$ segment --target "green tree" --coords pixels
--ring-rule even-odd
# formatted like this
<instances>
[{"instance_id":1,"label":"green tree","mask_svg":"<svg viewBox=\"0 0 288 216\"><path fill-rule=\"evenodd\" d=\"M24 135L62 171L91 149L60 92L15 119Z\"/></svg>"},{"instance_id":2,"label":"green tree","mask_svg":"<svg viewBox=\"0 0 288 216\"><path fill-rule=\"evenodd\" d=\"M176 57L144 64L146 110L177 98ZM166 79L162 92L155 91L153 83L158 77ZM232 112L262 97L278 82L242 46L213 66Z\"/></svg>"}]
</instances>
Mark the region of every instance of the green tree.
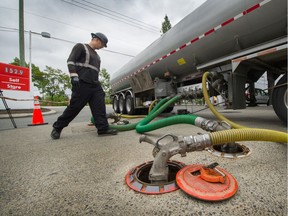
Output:
<instances>
[{"instance_id":1,"label":"green tree","mask_svg":"<svg viewBox=\"0 0 288 216\"><path fill-rule=\"evenodd\" d=\"M172 27L169 19L167 15L165 15L164 20L164 22L162 22L162 28L160 32L162 33L162 35L166 33L170 28L171 30L171 26Z\"/></svg>"},{"instance_id":2,"label":"green tree","mask_svg":"<svg viewBox=\"0 0 288 216\"><path fill-rule=\"evenodd\" d=\"M16 57L12 60L14 61L10 63L10 64L18 66L20 66L20 59ZM28 65L25 61L25 67L28 67Z\"/></svg>"},{"instance_id":3,"label":"green tree","mask_svg":"<svg viewBox=\"0 0 288 216\"><path fill-rule=\"evenodd\" d=\"M38 67L33 64L32 65L32 81L35 87L37 87L39 89L43 89L44 86L43 86L45 82L45 76L44 72L40 71L39 67Z\"/></svg>"},{"instance_id":4,"label":"green tree","mask_svg":"<svg viewBox=\"0 0 288 216\"><path fill-rule=\"evenodd\" d=\"M111 103L110 96L110 95L112 92L111 86L110 83L110 75L105 68L104 68L100 70L99 75L99 80L103 89L105 93L106 97L105 99L106 103Z\"/></svg>"},{"instance_id":5,"label":"green tree","mask_svg":"<svg viewBox=\"0 0 288 216\"><path fill-rule=\"evenodd\" d=\"M70 77L59 69L53 69L52 67L46 66L46 67L43 74L43 80L42 84L38 88L41 93L47 95L45 96L49 96L52 101L61 101L61 99L67 99L66 90L71 88Z\"/></svg>"}]
</instances>

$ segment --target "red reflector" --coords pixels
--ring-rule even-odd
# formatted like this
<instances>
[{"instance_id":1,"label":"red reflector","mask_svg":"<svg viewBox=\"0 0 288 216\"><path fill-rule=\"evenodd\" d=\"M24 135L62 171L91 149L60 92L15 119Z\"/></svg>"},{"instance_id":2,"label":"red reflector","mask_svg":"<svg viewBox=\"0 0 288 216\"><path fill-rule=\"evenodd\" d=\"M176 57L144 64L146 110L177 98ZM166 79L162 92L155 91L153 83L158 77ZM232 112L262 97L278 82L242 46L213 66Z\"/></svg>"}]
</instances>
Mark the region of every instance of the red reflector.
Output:
<instances>
[{"instance_id":1,"label":"red reflector","mask_svg":"<svg viewBox=\"0 0 288 216\"><path fill-rule=\"evenodd\" d=\"M228 24L233 21L234 21L234 18L232 18L226 21L221 24L222 27Z\"/></svg>"},{"instance_id":2,"label":"red reflector","mask_svg":"<svg viewBox=\"0 0 288 216\"><path fill-rule=\"evenodd\" d=\"M245 11L247 13L249 13L254 10L260 7L260 4L258 4L250 8Z\"/></svg>"},{"instance_id":3,"label":"red reflector","mask_svg":"<svg viewBox=\"0 0 288 216\"><path fill-rule=\"evenodd\" d=\"M204 34L205 36L210 34L211 33L215 31L216 30L212 29L208 31Z\"/></svg>"}]
</instances>

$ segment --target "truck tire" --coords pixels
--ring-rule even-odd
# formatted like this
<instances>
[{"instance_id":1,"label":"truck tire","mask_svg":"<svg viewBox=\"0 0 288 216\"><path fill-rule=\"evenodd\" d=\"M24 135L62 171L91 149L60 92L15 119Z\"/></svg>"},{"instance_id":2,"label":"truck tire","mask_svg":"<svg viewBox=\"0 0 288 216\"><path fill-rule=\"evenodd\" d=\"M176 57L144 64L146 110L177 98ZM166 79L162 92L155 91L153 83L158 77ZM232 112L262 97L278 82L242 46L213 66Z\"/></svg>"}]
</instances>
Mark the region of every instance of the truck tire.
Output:
<instances>
[{"instance_id":1,"label":"truck tire","mask_svg":"<svg viewBox=\"0 0 288 216\"><path fill-rule=\"evenodd\" d=\"M126 114L126 109L124 96L123 98L122 94L119 98L119 112L122 114Z\"/></svg>"},{"instance_id":2,"label":"truck tire","mask_svg":"<svg viewBox=\"0 0 288 216\"><path fill-rule=\"evenodd\" d=\"M134 101L131 95L128 95L126 98L125 104L126 108L126 110L127 114L132 115L135 113L134 102Z\"/></svg>"},{"instance_id":3,"label":"truck tire","mask_svg":"<svg viewBox=\"0 0 288 216\"><path fill-rule=\"evenodd\" d=\"M286 74L279 80L276 86L282 85L283 86L277 87L273 90L272 97L272 105L274 109L275 112L281 121L283 121L286 125L287 121L287 109L288 109L287 105L287 74ZM282 84L285 84L286 82L286 86Z\"/></svg>"},{"instance_id":4,"label":"truck tire","mask_svg":"<svg viewBox=\"0 0 288 216\"><path fill-rule=\"evenodd\" d=\"M119 113L119 102L116 96L114 97L113 98L113 109L115 113Z\"/></svg>"}]
</instances>

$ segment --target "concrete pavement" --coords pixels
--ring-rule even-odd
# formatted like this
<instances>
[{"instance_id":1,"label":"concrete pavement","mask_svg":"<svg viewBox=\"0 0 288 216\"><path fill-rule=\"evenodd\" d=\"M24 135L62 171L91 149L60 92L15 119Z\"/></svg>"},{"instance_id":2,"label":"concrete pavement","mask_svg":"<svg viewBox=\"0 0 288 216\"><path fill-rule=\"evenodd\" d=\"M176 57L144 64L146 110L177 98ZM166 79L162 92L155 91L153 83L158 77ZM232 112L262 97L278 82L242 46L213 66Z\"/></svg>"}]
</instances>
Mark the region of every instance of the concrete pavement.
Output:
<instances>
[{"instance_id":1,"label":"concrete pavement","mask_svg":"<svg viewBox=\"0 0 288 216\"><path fill-rule=\"evenodd\" d=\"M220 167L231 173L238 180L239 188L235 196L225 201L215 202L202 201L192 197L180 190L160 195L147 195L138 193L128 188L124 180L125 176L129 170L147 161L153 160L152 152L153 146L145 143L138 144L139 136L135 131L120 132L117 136L98 137L95 128L84 123L71 123L63 132L60 140L50 140L51 125L47 125L0 131L0 156L1 160L0 171L1 175L0 184L0 215L102 215L124 215L174 215L260 215L287 215L287 145L269 142L241 142L251 150L251 155L240 159L230 159L217 157L206 151L187 153L187 157L174 156L172 159L188 164L207 164L218 162ZM170 126L147 133L154 139L171 132L176 135L194 135L198 133L206 133L201 129L194 126L181 124L176 126ZM135 122L140 119L134 119L130 122Z\"/></svg>"}]
</instances>

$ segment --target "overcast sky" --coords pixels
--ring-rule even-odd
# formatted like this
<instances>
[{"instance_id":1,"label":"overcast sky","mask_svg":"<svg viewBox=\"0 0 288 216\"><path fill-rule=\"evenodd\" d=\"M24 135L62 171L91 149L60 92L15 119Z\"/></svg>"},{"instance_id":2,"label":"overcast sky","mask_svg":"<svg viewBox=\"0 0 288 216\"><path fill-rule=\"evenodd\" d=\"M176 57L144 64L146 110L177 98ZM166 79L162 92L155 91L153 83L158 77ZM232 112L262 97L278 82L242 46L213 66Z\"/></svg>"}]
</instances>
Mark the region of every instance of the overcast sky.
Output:
<instances>
[{"instance_id":1,"label":"overcast sky","mask_svg":"<svg viewBox=\"0 0 288 216\"><path fill-rule=\"evenodd\" d=\"M44 70L46 65L55 69L59 69L68 74L67 69L66 61L73 46L73 42L89 43L91 36L91 32L102 32L108 37L109 41L106 49L98 51L102 61L101 68L106 68L111 75L118 70L134 56L143 50L160 36L161 24L164 20L165 13L167 14L170 21L173 26L190 13L202 4L206 0L101 0L24 0L24 30L38 33L45 32L49 32L52 38L48 39L32 33L32 63ZM19 57L19 15L18 11L19 5L19 0L0 0L0 62L8 63L12 62L15 57ZM29 34L25 33L25 59L28 64L29 61ZM66 42L58 39L62 39L72 42ZM115 54L114 52L123 53L121 54ZM134 18L133 22L130 18Z\"/></svg>"}]
</instances>

